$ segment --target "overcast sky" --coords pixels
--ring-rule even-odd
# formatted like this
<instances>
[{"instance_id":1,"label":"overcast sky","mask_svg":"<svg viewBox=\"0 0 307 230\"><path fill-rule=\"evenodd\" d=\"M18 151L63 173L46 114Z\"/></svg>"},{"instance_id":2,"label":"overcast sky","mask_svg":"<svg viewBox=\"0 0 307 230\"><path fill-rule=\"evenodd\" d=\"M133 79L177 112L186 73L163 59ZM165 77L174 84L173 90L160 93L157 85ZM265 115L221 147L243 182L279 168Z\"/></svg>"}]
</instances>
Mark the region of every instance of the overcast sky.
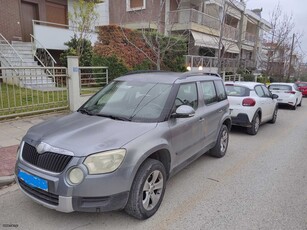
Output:
<instances>
[{"instance_id":1,"label":"overcast sky","mask_svg":"<svg viewBox=\"0 0 307 230\"><path fill-rule=\"evenodd\" d=\"M303 38L301 40L302 43L301 46L303 50L305 58L303 59L307 60L306 55L307 57L307 0L246 0L247 6L248 9L261 8L263 8L262 15L262 17L268 21L269 21L270 17L270 15L279 2L283 12L290 16L291 15L293 16L293 20L295 24L295 27L293 32L299 32L304 34Z\"/></svg>"}]
</instances>

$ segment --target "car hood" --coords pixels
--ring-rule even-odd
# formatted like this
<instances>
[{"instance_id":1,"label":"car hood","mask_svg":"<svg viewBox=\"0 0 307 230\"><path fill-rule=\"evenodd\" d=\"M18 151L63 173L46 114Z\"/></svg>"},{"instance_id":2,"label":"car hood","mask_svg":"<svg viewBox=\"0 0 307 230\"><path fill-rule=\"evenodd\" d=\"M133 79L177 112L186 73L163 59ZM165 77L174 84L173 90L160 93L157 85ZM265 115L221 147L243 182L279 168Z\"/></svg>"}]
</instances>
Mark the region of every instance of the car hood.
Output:
<instances>
[{"instance_id":1,"label":"car hood","mask_svg":"<svg viewBox=\"0 0 307 230\"><path fill-rule=\"evenodd\" d=\"M114 120L107 118L95 116L90 116L76 112L64 117L50 120L34 126L28 131L24 139L33 143L35 146L42 142L46 143L54 147L70 151L74 153L74 155L79 157L86 156L93 153L120 148L129 142L155 128L158 123L140 123L125 121Z\"/></svg>"}]
</instances>

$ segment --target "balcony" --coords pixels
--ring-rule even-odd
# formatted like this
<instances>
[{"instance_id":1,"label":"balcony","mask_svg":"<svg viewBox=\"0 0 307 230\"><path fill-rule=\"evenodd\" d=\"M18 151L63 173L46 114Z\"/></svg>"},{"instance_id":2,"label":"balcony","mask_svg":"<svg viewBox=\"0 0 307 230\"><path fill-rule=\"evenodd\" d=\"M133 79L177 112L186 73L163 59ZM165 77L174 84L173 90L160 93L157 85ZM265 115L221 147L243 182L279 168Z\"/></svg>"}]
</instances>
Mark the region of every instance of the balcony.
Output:
<instances>
[{"instance_id":1,"label":"balcony","mask_svg":"<svg viewBox=\"0 0 307 230\"><path fill-rule=\"evenodd\" d=\"M245 32L245 41L247 41L251 43L255 43L256 41L257 36L254 34L247 32Z\"/></svg>"},{"instance_id":2,"label":"balcony","mask_svg":"<svg viewBox=\"0 0 307 230\"><path fill-rule=\"evenodd\" d=\"M238 40L239 34L239 33L238 29L226 24L224 24L224 32L223 36L230 39L234 40Z\"/></svg>"},{"instance_id":3,"label":"balcony","mask_svg":"<svg viewBox=\"0 0 307 230\"><path fill-rule=\"evenodd\" d=\"M219 19L211 16L207 14L201 12L194 9L181 9L183 10L170 11L169 14L169 21L170 29L173 30L183 30L192 29L193 23L197 25L200 25L207 28L208 29L219 31L220 27L220 23Z\"/></svg>"},{"instance_id":4,"label":"balcony","mask_svg":"<svg viewBox=\"0 0 307 230\"><path fill-rule=\"evenodd\" d=\"M68 25L53 23L42 21L33 20L33 34L36 39L48 49L59 50L64 50L68 48L64 44L64 43L70 40L74 36L74 32L73 28ZM89 38L93 45L97 40L97 34L93 32L94 33L91 33ZM37 48L40 48L39 43Z\"/></svg>"}]
</instances>

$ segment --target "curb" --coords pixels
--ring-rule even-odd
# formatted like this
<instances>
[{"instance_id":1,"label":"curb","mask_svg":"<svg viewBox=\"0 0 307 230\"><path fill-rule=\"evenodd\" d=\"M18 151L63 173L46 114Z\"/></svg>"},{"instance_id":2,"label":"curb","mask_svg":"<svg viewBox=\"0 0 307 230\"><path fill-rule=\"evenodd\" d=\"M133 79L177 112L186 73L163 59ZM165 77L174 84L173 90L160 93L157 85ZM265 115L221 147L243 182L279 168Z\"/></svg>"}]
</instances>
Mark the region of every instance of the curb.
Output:
<instances>
[{"instance_id":1,"label":"curb","mask_svg":"<svg viewBox=\"0 0 307 230\"><path fill-rule=\"evenodd\" d=\"M15 175L10 175L12 176L1 176L0 179L0 187L6 186L9 185L15 181Z\"/></svg>"}]
</instances>

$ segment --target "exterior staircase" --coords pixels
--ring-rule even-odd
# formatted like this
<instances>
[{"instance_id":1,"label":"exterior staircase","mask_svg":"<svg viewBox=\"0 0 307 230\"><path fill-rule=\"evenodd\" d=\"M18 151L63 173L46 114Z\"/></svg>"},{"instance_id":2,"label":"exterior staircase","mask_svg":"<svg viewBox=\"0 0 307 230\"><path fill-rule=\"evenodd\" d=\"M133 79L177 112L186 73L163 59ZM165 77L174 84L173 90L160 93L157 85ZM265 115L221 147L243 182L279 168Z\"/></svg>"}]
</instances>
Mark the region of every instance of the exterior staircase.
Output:
<instances>
[{"instance_id":1,"label":"exterior staircase","mask_svg":"<svg viewBox=\"0 0 307 230\"><path fill-rule=\"evenodd\" d=\"M32 49L32 43L28 42L12 41L12 44L8 44L6 40L0 36L0 59L1 67L16 67L13 69L7 69L1 74L7 78L15 76L19 76L18 83L20 87L22 87L40 90L50 90L55 87L55 83L49 73L45 72L48 70L46 68L42 68L42 66L38 65L38 62L34 60L34 57ZM10 81L13 82L17 81Z\"/></svg>"}]
</instances>

